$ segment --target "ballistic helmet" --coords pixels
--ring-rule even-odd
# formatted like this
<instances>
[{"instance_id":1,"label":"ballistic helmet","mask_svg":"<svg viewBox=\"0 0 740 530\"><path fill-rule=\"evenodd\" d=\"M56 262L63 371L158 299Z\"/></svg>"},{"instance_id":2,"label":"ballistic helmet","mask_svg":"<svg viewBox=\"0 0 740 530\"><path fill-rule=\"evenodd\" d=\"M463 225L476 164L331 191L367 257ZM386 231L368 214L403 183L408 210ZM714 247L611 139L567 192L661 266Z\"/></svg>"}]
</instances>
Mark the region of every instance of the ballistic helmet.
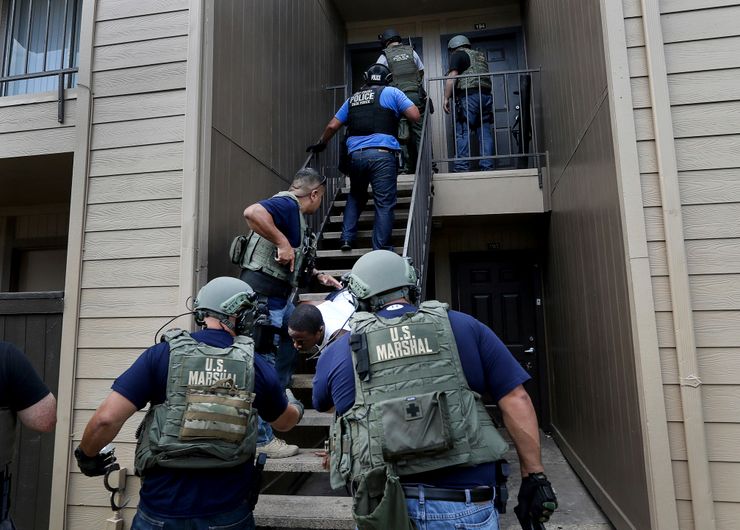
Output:
<instances>
[{"instance_id":1,"label":"ballistic helmet","mask_svg":"<svg viewBox=\"0 0 740 530\"><path fill-rule=\"evenodd\" d=\"M389 28L382 32L382 34L378 35L378 38L381 42L383 48L387 47L389 43L394 42L402 42L402 39L399 33L395 29Z\"/></svg>"},{"instance_id":2,"label":"ballistic helmet","mask_svg":"<svg viewBox=\"0 0 740 530\"><path fill-rule=\"evenodd\" d=\"M380 85L387 86L392 81L393 75L388 67L379 63L371 65L363 75L363 81L368 85Z\"/></svg>"},{"instance_id":3,"label":"ballistic helmet","mask_svg":"<svg viewBox=\"0 0 740 530\"><path fill-rule=\"evenodd\" d=\"M469 39L464 35L455 35L448 43L448 50L452 50L462 46L471 46Z\"/></svg>"},{"instance_id":4,"label":"ballistic helmet","mask_svg":"<svg viewBox=\"0 0 740 530\"><path fill-rule=\"evenodd\" d=\"M348 290L360 303L361 309L375 311L390 301L400 297L405 297L415 304L418 297L417 276L416 271L409 261L393 252L386 250L376 250L368 253L359 258L348 277Z\"/></svg>"},{"instance_id":5,"label":"ballistic helmet","mask_svg":"<svg viewBox=\"0 0 740 530\"><path fill-rule=\"evenodd\" d=\"M248 331L245 327L253 322L258 306L256 293L247 283L239 279L231 277L219 277L210 281L200 289L194 302L195 319L198 324L202 325L207 315L216 318L238 334ZM229 321L229 317L236 317L236 326Z\"/></svg>"}]
</instances>

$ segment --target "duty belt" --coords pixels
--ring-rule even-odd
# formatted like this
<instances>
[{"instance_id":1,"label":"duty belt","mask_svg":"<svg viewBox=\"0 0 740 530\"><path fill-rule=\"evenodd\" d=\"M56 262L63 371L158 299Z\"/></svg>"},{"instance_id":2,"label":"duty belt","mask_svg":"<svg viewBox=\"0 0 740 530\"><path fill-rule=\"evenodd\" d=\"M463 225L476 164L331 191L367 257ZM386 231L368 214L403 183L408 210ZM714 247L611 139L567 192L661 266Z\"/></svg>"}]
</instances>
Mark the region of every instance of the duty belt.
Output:
<instances>
[{"instance_id":1,"label":"duty belt","mask_svg":"<svg viewBox=\"0 0 740 530\"><path fill-rule=\"evenodd\" d=\"M364 151L369 150L375 150L383 152L389 152L389 153L393 152L393 150L383 147L367 147L358 149L352 151L352 153Z\"/></svg>"},{"instance_id":2,"label":"duty belt","mask_svg":"<svg viewBox=\"0 0 740 530\"><path fill-rule=\"evenodd\" d=\"M439 500L453 502L467 502L466 490L468 491L470 502L478 502L489 501L494 498L494 490L489 487L480 487L468 489L452 489L423 486L424 498L430 500ZM417 499L420 497L418 486L413 486L403 485L403 490L406 497Z\"/></svg>"}]
</instances>

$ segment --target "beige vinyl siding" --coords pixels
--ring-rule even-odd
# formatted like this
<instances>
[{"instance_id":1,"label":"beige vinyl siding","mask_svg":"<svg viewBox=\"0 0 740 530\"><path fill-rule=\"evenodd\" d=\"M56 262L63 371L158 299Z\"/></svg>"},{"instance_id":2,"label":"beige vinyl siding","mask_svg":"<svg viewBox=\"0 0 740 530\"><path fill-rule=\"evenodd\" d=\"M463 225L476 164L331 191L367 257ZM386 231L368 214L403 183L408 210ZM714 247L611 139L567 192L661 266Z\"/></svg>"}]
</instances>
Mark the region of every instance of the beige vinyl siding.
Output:
<instances>
[{"instance_id":1,"label":"beige vinyl siding","mask_svg":"<svg viewBox=\"0 0 740 530\"><path fill-rule=\"evenodd\" d=\"M77 112L76 89L65 91L65 115L63 124L58 123L58 104L56 94L10 96L0 98L0 158L7 158L69 152L74 151L76 116Z\"/></svg>"},{"instance_id":2,"label":"beige vinyl siding","mask_svg":"<svg viewBox=\"0 0 740 530\"><path fill-rule=\"evenodd\" d=\"M181 270L186 86L189 28L188 0L142 2L114 0L100 0L97 5L91 64L93 94L91 110L90 150L80 283L76 373L70 449L75 446L95 408L108 395L112 381L132 364L138 355L154 342L154 332L172 316L181 312ZM85 477L72 465L69 470L66 519L69 530L96 527L109 513L109 498L98 482ZM118 460L133 475L134 431L143 413L137 413L115 439ZM131 521L138 499L139 479L130 475L125 495L132 497L130 507L123 511L124 520Z\"/></svg>"},{"instance_id":3,"label":"beige vinyl siding","mask_svg":"<svg viewBox=\"0 0 740 530\"><path fill-rule=\"evenodd\" d=\"M690 297L694 326L708 455L694 455L708 459L717 529L736 529L740 511L740 446L736 443L740 430L740 416L736 407L740 394L740 260L740 79L740 2L723 0L662 0L660 4L662 29L681 203L684 243L688 267ZM648 242L671 453L681 529L695 529L692 512L687 453L680 388L663 217L645 52L645 38L639 1L624 0L625 24L643 196L644 215Z\"/></svg>"},{"instance_id":4,"label":"beige vinyl siding","mask_svg":"<svg viewBox=\"0 0 740 530\"><path fill-rule=\"evenodd\" d=\"M545 301L547 318L549 383L553 432L557 443L616 528L651 528L644 443L646 424L639 396L625 242L612 132L610 102L599 3L576 0L555 3L542 0L524 2L524 18L529 65L542 65L543 150L549 151L552 214L550 218L548 263L546 269Z\"/></svg>"},{"instance_id":5,"label":"beige vinyl siding","mask_svg":"<svg viewBox=\"0 0 740 530\"><path fill-rule=\"evenodd\" d=\"M215 2L214 27L211 150L208 249L208 277L236 274L238 270L228 260L228 249L233 237L248 230L242 214L246 206L287 188L293 176L306 160L305 147L315 142L343 100L343 91L336 98L324 87L344 84L345 34L343 25L331 2L324 0L305 2L244 2L240 0Z\"/></svg>"}]
</instances>

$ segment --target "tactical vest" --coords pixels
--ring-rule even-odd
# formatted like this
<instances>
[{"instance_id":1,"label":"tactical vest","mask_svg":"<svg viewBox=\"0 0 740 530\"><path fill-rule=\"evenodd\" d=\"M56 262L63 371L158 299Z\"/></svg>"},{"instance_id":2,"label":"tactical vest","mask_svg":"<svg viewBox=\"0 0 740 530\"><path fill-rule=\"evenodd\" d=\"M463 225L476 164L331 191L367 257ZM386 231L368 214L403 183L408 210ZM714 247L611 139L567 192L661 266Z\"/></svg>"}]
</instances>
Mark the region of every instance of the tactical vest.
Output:
<instances>
[{"instance_id":1,"label":"tactical vest","mask_svg":"<svg viewBox=\"0 0 740 530\"><path fill-rule=\"evenodd\" d=\"M486 57L481 51L465 48L461 48L468 56L470 60L470 67L460 74L490 74ZM480 75L480 77L466 77L458 79L456 85L456 89L464 92L458 93L458 96L465 95L464 91L480 87L490 92L492 84L490 75Z\"/></svg>"},{"instance_id":2,"label":"tactical vest","mask_svg":"<svg viewBox=\"0 0 740 530\"><path fill-rule=\"evenodd\" d=\"M169 343L170 354L165 402L151 407L137 431L137 445L135 457L136 474L142 475L155 466L187 469L228 468L244 463L255 456L258 411L252 406L254 399L254 348L252 339L244 336L236 336L231 347L222 349L197 342L185 330L173 329L164 334L163 339Z\"/></svg>"},{"instance_id":3,"label":"tactical vest","mask_svg":"<svg viewBox=\"0 0 740 530\"><path fill-rule=\"evenodd\" d=\"M385 463L391 463L400 477L453 466L468 466L497 461L507 451L507 445L494 426L478 395L469 388L461 364L447 313L447 305L436 301L421 303L417 312L405 314L397 318L386 319L367 312L355 313L351 320L352 335L350 339L355 375L356 395L353 407L333 422L331 434L331 483L334 488L340 487L360 474Z\"/></svg>"},{"instance_id":4,"label":"tactical vest","mask_svg":"<svg viewBox=\"0 0 740 530\"><path fill-rule=\"evenodd\" d=\"M16 433L17 418L16 413L7 407L0 407L0 473L4 472L6 465L10 464L14 456Z\"/></svg>"},{"instance_id":5,"label":"tactical vest","mask_svg":"<svg viewBox=\"0 0 740 530\"><path fill-rule=\"evenodd\" d=\"M315 258L317 245L316 237L307 225L304 215L299 210L301 242L299 246L294 249L295 254L294 269L292 273L288 265L282 265L276 261L277 247L271 242L253 231L247 236L244 249L239 252L233 248L239 238L235 239L232 245L232 260L236 253L240 255L239 262L242 268L262 272L281 281L285 282L294 287L307 283L303 277L311 272ZM298 198L292 193L285 191L277 194L273 197L289 197L299 206Z\"/></svg>"},{"instance_id":6,"label":"tactical vest","mask_svg":"<svg viewBox=\"0 0 740 530\"><path fill-rule=\"evenodd\" d=\"M414 60L414 51L412 46L408 45L397 45L387 47L383 52L387 60L389 68L394 76L391 85L404 92L418 92L421 82L421 76Z\"/></svg>"},{"instance_id":7,"label":"tactical vest","mask_svg":"<svg viewBox=\"0 0 740 530\"><path fill-rule=\"evenodd\" d=\"M367 136L378 133L385 134L396 137L398 130L399 118L393 110L380 106L380 96L385 87L373 87L354 93L349 100L348 136Z\"/></svg>"}]
</instances>

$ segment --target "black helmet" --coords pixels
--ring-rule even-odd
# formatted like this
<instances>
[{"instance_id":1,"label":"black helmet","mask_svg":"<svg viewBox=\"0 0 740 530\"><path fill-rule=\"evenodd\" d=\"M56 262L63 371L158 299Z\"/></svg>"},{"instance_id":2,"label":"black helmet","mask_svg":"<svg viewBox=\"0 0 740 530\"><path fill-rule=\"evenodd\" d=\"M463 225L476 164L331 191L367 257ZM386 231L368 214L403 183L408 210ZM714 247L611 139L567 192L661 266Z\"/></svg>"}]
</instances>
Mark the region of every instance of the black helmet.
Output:
<instances>
[{"instance_id":1,"label":"black helmet","mask_svg":"<svg viewBox=\"0 0 740 530\"><path fill-rule=\"evenodd\" d=\"M403 42L400 35L395 29L389 28L379 35L378 34L378 38L381 42L383 48L387 47L389 43L394 42Z\"/></svg>"},{"instance_id":2,"label":"black helmet","mask_svg":"<svg viewBox=\"0 0 740 530\"><path fill-rule=\"evenodd\" d=\"M392 81L393 75L388 67L380 63L375 63L363 74L363 81L368 85L382 85L387 86Z\"/></svg>"}]
</instances>

